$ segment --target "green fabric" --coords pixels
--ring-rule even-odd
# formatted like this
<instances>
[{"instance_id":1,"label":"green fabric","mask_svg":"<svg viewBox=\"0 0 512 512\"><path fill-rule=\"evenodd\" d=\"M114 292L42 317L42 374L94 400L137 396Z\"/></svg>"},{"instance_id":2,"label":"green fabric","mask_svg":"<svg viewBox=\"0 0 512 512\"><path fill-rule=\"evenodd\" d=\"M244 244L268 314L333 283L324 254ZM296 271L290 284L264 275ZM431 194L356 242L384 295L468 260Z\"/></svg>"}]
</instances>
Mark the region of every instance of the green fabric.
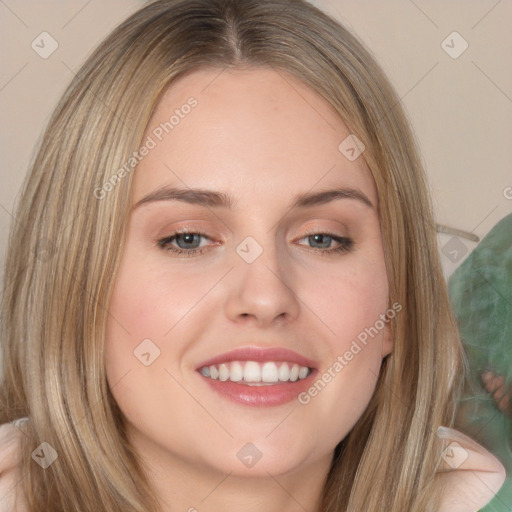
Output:
<instances>
[{"instance_id":1,"label":"green fabric","mask_svg":"<svg viewBox=\"0 0 512 512\"><path fill-rule=\"evenodd\" d=\"M487 506L482 509L483 512L512 512L512 418L499 410L493 399L484 389L481 382L481 374L488 370L505 377L508 388L512 390L512 213L497 223L487 235L453 274L448 283L450 298L468 358L470 372L471 390L466 392L460 405L470 433L501 460L507 470L507 479L500 491Z\"/></svg>"}]
</instances>

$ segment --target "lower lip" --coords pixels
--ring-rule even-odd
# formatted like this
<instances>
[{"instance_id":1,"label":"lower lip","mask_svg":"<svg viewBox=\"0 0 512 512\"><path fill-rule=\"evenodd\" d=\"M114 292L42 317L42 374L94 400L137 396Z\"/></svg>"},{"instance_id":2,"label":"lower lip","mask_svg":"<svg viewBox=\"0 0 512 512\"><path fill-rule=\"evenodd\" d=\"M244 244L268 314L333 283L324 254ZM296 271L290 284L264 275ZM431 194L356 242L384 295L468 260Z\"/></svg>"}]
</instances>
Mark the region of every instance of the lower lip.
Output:
<instances>
[{"instance_id":1,"label":"lower lip","mask_svg":"<svg viewBox=\"0 0 512 512\"><path fill-rule=\"evenodd\" d=\"M315 369L306 378L292 382L278 383L270 385L252 386L245 384L239 384L228 380L222 381L205 377L199 373L200 377L216 392L226 398L234 402L257 407L269 407L281 405L297 399L299 394L307 389L311 384L312 379L316 373Z\"/></svg>"}]
</instances>

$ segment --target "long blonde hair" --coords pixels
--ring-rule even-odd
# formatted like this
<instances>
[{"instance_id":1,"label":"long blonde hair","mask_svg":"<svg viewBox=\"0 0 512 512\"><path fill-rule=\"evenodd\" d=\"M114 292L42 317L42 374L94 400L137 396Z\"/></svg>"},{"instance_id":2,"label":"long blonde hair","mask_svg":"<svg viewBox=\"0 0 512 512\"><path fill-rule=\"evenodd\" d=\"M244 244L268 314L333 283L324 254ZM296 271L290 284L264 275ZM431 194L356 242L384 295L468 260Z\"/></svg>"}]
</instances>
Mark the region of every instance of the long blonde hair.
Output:
<instances>
[{"instance_id":1,"label":"long blonde hair","mask_svg":"<svg viewBox=\"0 0 512 512\"><path fill-rule=\"evenodd\" d=\"M28 416L23 448L23 487L31 512L160 511L136 453L131 449L125 434L123 418L108 388L102 356L109 301L125 238L133 172L128 172L104 198L97 193L139 148L149 118L165 89L181 76L201 68L267 67L292 73L327 99L348 127L367 146L364 155L378 190L382 237L389 284L389 303L400 303L404 310L391 321L395 351L385 359L372 401L349 435L337 446L322 498L322 511L425 512L437 510L436 472L440 455L435 434L438 425L452 425L462 372L460 339L451 312L437 248L435 225L426 181L413 135L397 96L379 66L360 42L337 22L303 0L159 0L144 7L115 29L87 60L66 91L49 122L25 182L13 224L6 260L2 315L3 378L0 390L0 423ZM44 441L58 452L58 462L43 470L31 460L31 452Z\"/></svg>"}]
</instances>

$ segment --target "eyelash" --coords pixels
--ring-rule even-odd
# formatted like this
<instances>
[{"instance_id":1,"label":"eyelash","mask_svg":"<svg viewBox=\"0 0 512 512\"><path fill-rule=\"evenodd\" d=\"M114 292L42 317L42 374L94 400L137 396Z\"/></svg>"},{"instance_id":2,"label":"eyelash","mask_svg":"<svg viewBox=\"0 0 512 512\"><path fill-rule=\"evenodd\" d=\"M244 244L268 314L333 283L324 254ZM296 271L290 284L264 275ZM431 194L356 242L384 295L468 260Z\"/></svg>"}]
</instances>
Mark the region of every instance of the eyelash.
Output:
<instances>
[{"instance_id":1,"label":"eyelash","mask_svg":"<svg viewBox=\"0 0 512 512\"><path fill-rule=\"evenodd\" d=\"M200 235L198 236L210 239L207 234L199 231L193 231L183 230L181 231L177 231L172 234L157 241L157 246L164 250L169 251L178 255L185 255L189 257L195 256L197 254L203 254L207 249L206 247L193 249L189 250L173 247L170 245L178 235L188 234L189 235ZM346 253L351 251L354 249L355 245L354 241L350 238L338 236L332 233L317 231L306 232L300 240L317 235L325 235L340 244L338 248L331 249L311 248L312 251L328 256Z\"/></svg>"}]
</instances>

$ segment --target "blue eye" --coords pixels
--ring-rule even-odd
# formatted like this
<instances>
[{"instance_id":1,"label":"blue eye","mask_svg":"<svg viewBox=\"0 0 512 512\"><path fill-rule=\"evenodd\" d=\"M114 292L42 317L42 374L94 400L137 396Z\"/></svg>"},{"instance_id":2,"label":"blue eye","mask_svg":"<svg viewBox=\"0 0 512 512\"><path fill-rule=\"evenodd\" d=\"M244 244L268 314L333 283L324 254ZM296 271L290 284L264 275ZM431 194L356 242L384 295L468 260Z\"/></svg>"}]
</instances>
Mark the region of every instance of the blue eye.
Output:
<instances>
[{"instance_id":1,"label":"blue eye","mask_svg":"<svg viewBox=\"0 0 512 512\"><path fill-rule=\"evenodd\" d=\"M328 233L319 232L317 233L310 233L301 239L300 240L308 239L309 243L318 244L322 247L310 247L315 251L327 254L337 254L351 251L355 245L352 239L345 237L343 237ZM331 248L332 241L334 241L340 246Z\"/></svg>"},{"instance_id":2,"label":"blue eye","mask_svg":"<svg viewBox=\"0 0 512 512\"><path fill-rule=\"evenodd\" d=\"M162 239L158 240L157 244L160 248L178 254L193 255L199 253L203 253L206 247L199 247L201 237L210 240L205 233L184 231L182 232L176 232L169 236ZM171 244L175 243L179 246L177 247Z\"/></svg>"},{"instance_id":3,"label":"blue eye","mask_svg":"<svg viewBox=\"0 0 512 512\"><path fill-rule=\"evenodd\" d=\"M168 236L157 241L157 246L164 250L171 252L177 255L193 256L197 254L202 254L210 249L208 245L201 246L201 239L211 240L205 233L188 231L176 232ZM326 255L332 255L352 251L355 245L352 239L335 235L330 233L320 232L315 233L309 233L299 240L307 239L310 244L318 244L320 247L310 247L314 251ZM331 246L334 241L339 246L332 248Z\"/></svg>"}]
</instances>

